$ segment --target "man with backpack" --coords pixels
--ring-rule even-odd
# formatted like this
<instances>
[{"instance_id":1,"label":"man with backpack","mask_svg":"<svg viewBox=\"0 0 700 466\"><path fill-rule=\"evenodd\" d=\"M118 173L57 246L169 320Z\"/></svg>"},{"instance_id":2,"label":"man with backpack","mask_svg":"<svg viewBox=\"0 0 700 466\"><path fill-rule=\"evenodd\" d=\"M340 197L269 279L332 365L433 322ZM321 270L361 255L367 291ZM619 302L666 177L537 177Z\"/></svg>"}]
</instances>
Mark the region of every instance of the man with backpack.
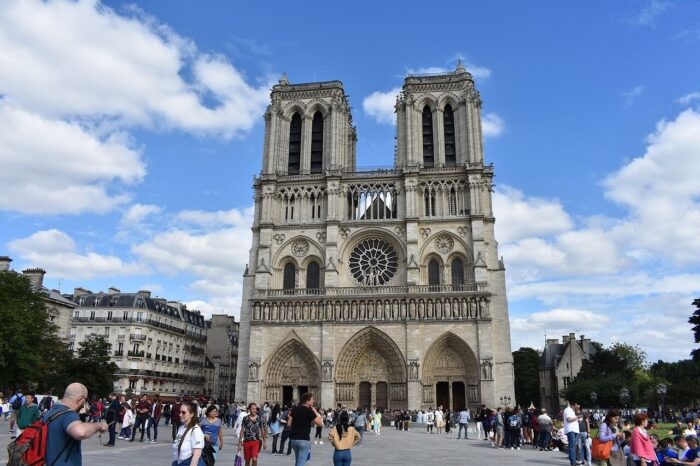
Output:
<instances>
[{"instance_id":1,"label":"man with backpack","mask_svg":"<svg viewBox=\"0 0 700 466\"><path fill-rule=\"evenodd\" d=\"M357 430L360 435L360 441L358 445L362 444L364 432L368 423L366 415L364 410L358 409L355 417L353 421L353 427Z\"/></svg>"},{"instance_id":2,"label":"man with backpack","mask_svg":"<svg viewBox=\"0 0 700 466\"><path fill-rule=\"evenodd\" d=\"M39 419L40 416L39 407L34 403L35 397L34 393L29 393L25 398L25 403L20 407L17 419L17 436L21 435L22 431Z\"/></svg>"},{"instance_id":3,"label":"man with backpack","mask_svg":"<svg viewBox=\"0 0 700 466\"><path fill-rule=\"evenodd\" d=\"M81 440L86 439L99 432L106 432L108 428L105 421L94 423L85 423L80 421L77 411L81 409L88 396L87 388L79 383L72 383L67 387L61 400L57 403L36 422L25 429L21 436L8 446L9 459L8 464L48 464L54 466L82 466Z\"/></svg>"},{"instance_id":4,"label":"man with backpack","mask_svg":"<svg viewBox=\"0 0 700 466\"><path fill-rule=\"evenodd\" d=\"M18 414L21 407L24 403L24 397L21 390L19 390L10 398L9 403L11 409L10 416L10 420L9 433L13 436L10 438L15 438L15 425Z\"/></svg>"},{"instance_id":5,"label":"man with backpack","mask_svg":"<svg viewBox=\"0 0 700 466\"><path fill-rule=\"evenodd\" d=\"M520 435L522 424L522 414L517 412L513 411L507 419L507 427L509 434L508 439L508 443L507 447L510 447L511 450L515 449L520 450Z\"/></svg>"}]
</instances>

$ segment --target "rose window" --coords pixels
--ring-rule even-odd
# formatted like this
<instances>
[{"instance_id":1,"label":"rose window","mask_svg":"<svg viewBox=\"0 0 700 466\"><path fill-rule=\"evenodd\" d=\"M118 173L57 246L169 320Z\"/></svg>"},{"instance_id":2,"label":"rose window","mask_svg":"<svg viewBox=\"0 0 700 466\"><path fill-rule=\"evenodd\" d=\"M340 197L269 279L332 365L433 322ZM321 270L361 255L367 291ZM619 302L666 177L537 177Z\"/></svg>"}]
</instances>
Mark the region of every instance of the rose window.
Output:
<instances>
[{"instance_id":1,"label":"rose window","mask_svg":"<svg viewBox=\"0 0 700 466\"><path fill-rule=\"evenodd\" d=\"M398 269L398 257L396 252L392 246L387 242L381 239L369 239L361 242L356 246L350 255L349 262L350 271L355 280L363 286L374 286L385 285L395 276Z\"/></svg>"}]
</instances>

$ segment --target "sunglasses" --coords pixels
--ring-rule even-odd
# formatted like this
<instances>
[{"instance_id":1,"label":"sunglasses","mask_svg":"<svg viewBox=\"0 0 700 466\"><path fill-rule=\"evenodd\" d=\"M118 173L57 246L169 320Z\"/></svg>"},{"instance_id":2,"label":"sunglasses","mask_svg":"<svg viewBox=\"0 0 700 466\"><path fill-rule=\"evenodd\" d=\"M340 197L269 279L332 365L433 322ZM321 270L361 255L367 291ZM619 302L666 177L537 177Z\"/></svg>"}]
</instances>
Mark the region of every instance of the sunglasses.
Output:
<instances>
[{"instance_id":1,"label":"sunglasses","mask_svg":"<svg viewBox=\"0 0 700 466\"><path fill-rule=\"evenodd\" d=\"M180 414L188 414L188 411L184 410L180 411Z\"/></svg>"}]
</instances>

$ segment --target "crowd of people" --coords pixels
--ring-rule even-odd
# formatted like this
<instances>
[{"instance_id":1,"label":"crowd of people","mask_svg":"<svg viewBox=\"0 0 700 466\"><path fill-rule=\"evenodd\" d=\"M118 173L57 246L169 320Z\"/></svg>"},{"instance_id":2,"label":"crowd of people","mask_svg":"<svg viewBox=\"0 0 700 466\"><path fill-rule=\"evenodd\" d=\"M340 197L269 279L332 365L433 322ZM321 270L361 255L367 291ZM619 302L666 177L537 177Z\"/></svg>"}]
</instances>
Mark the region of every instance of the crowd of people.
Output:
<instances>
[{"instance_id":1,"label":"crowd of people","mask_svg":"<svg viewBox=\"0 0 700 466\"><path fill-rule=\"evenodd\" d=\"M79 383L69 385L60 401L49 395L37 399L34 393L17 392L5 400L0 393L0 409L9 422L12 438L17 437L35 421L60 416L60 422L50 424L49 437L59 439L48 444L47 459L62 456L62 465L80 465L80 441L97 433L108 433L109 439L103 446L112 448L117 440L157 443L161 417L169 428L173 451L172 466L205 466L213 463L224 446L224 429L232 429L237 441L236 450L247 466L257 466L259 456L271 436L271 453L277 455L294 455L295 466L303 466L311 456L312 435L314 444L323 444L326 439L333 447L334 465L351 465L353 446L360 445L368 432L379 436L386 425L406 432L419 425L429 435L456 435L456 439L472 439L489 442L492 448L519 450L525 446L542 451L559 451L567 454L570 465L638 465L643 466L700 465L697 439L700 432L700 423L697 410L671 413L677 424L669 431L663 432L658 429L658 415L637 410L603 412L582 410L578 403L571 403L560 415L552 416L544 409L490 408L483 405L473 413L465 407L454 411L439 406L422 411L383 411L375 407L355 410L339 405L334 409L316 409L312 394L304 394L298 404L272 404L218 403L212 400L187 400L161 401L159 395L130 397L111 393L107 399L88 399L87 389Z\"/></svg>"}]
</instances>

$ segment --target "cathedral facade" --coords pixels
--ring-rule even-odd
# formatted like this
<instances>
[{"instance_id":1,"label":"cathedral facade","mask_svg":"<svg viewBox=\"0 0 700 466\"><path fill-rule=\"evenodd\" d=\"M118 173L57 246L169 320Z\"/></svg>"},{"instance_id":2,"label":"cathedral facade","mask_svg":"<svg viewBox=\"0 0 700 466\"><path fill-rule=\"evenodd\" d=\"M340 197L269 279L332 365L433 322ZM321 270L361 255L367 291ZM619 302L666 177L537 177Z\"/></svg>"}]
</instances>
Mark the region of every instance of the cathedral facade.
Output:
<instances>
[{"instance_id":1,"label":"cathedral facade","mask_svg":"<svg viewBox=\"0 0 700 466\"><path fill-rule=\"evenodd\" d=\"M273 87L267 112L261 175L254 180L255 216L249 263L244 276L236 400L287 403L310 391L321 406L375 407L393 409L424 409L441 405L455 409L498 404L501 399L514 398L512 357L503 261L498 258L491 201L493 167L484 164L481 123L481 100L471 75L461 65L453 72L431 76L408 75L396 102L396 145L393 168L358 170L355 159L356 131L341 81L290 84L285 77Z\"/></svg>"}]
</instances>

